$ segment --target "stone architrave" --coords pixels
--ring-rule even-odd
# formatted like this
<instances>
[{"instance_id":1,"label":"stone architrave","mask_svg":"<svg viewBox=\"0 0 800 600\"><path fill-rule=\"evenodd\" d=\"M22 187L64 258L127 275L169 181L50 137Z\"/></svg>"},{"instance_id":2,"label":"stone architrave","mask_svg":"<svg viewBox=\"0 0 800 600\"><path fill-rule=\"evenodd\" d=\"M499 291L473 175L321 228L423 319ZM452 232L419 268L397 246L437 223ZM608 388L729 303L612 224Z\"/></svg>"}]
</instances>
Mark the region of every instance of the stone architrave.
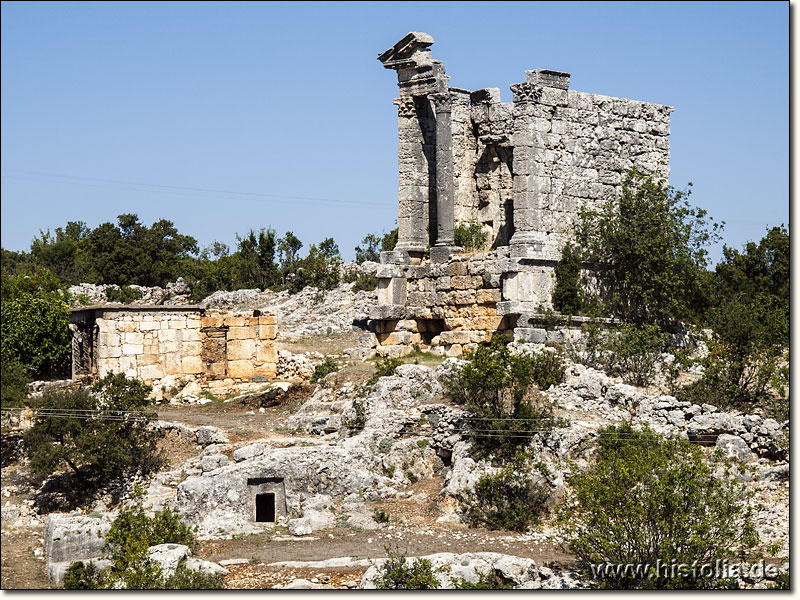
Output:
<instances>
[{"instance_id":1,"label":"stone architrave","mask_svg":"<svg viewBox=\"0 0 800 600\"><path fill-rule=\"evenodd\" d=\"M428 97L434 107L436 122L436 194L437 234L435 246L440 247L445 246L449 247L455 245L454 230L454 188L451 114L452 106L449 92L431 94Z\"/></svg>"}]
</instances>

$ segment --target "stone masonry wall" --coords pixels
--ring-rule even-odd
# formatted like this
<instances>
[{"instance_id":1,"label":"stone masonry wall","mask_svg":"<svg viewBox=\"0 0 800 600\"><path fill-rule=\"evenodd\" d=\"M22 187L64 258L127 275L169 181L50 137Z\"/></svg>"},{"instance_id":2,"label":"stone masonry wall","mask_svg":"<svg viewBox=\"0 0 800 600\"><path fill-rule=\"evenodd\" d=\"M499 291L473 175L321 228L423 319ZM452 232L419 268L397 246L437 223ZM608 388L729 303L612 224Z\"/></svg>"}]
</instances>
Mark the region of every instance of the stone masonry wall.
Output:
<instances>
[{"instance_id":1,"label":"stone masonry wall","mask_svg":"<svg viewBox=\"0 0 800 600\"><path fill-rule=\"evenodd\" d=\"M193 310L148 307L144 309L105 307L107 308L73 309L73 332L74 357L86 357L86 344L92 344L90 365L73 365L74 374L101 378L110 373L123 373L158 388L162 384L193 381L214 392L227 393L257 377L261 380L275 377L278 357L275 345L277 334L276 318L273 314L236 313L199 309Z\"/></svg>"}]
</instances>

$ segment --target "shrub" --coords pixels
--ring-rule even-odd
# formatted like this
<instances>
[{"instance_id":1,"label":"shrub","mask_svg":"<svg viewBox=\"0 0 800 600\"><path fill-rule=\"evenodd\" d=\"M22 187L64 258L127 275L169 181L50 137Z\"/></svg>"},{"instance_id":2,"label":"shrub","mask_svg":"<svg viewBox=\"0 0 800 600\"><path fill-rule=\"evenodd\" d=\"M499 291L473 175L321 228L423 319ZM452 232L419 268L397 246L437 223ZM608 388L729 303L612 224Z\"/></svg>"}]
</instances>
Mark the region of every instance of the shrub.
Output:
<instances>
[{"instance_id":1,"label":"shrub","mask_svg":"<svg viewBox=\"0 0 800 600\"><path fill-rule=\"evenodd\" d=\"M466 356L467 364L451 372L443 381L446 393L454 403L465 405L473 414L468 420L468 431L473 443L473 452L479 457L492 457L499 460L511 457L524 447L535 432L545 432L564 423L553 415L553 406L535 389L534 384L549 385L562 379L564 371L559 359L541 355L513 355L499 335L492 343L480 346Z\"/></svg>"},{"instance_id":2,"label":"shrub","mask_svg":"<svg viewBox=\"0 0 800 600\"><path fill-rule=\"evenodd\" d=\"M2 399L2 408L16 408L24 406L27 396L30 379L26 370L18 360L10 359L2 359L2 374L0 377L0 384Z\"/></svg>"},{"instance_id":3,"label":"shrub","mask_svg":"<svg viewBox=\"0 0 800 600\"><path fill-rule=\"evenodd\" d=\"M457 578L453 580L454 589L466 589L470 590L493 589L513 589L513 585L506 580L494 570L489 570L485 572L481 572L476 567L475 573L478 578L477 582L473 583L463 578Z\"/></svg>"},{"instance_id":4,"label":"shrub","mask_svg":"<svg viewBox=\"0 0 800 600\"><path fill-rule=\"evenodd\" d=\"M525 454L519 453L511 462L496 473L481 476L473 489L461 497L467 519L472 526L485 526L491 530L504 529L521 532L526 531L531 524L536 522L543 511L548 492L545 486L535 483L531 476L531 470Z\"/></svg>"},{"instance_id":5,"label":"shrub","mask_svg":"<svg viewBox=\"0 0 800 600\"><path fill-rule=\"evenodd\" d=\"M422 558L416 558L410 561L401 553L393 552L387 548L388 559L380 566L375 583L377 589L404 589L408 590L435 589L439 588L439 582L436 577L434 569L430 560Z\"/></svg>"},{"instance_id":6,"label":"shrub","mask_svg":"<svg viewBox=\"0 0 800 600\"><path fill-rule=\"evenodd\" d=\"M394 250L398 240L398 229L394 228L393 230L382 235L372 234L367 234L362 240L361 245L355 247L355 259L356 263L360 264L366 261L378 262L380 259L380 252Z\"/></svg>"},{"instance_id":7,"label":"shrub","mask_svg":"<svg viewBox=\"0 0 800 600\"><path fill-rule=\"evenodd\" d=\"M69 466L76 479L76 492L87 493L104 487L113 482L123 482L136 473L149 473L161 464L162 458L157 451L157 434L148 428L154 414L145 411L151 402L147 397L151 388L136 380L127 379L123 374L107 376L94 384L91 391L48 391L39 399L31 403L34 408L47 409L37 414L33 426L24 434L24 443L32 471L43 476L49 475L59 468ZM46 414L55 411L62 415Z\"/></svg>"},{"instance_id":8,"label":"shrub","mask_svg":"<svg viewBox=\"0 0 800 600\"><path fill-rule=\"evenodd\" d=\"M624 323L615 328L605 330L591 322L582 324L582 352L573 351L571 358L575 362L619 376L627 383L639 386L651 385L657 372L657 362L669 342L669 334L663 331L656 325L639 325Z\"/></svg>"},{"instance_id":9,"label":"shrub","mask_svg":"<svg viewBox=\"0 0 800 600\"><path fill-rule=\"evenodd\" d=\"M353 410L353 417L347 420L346 425L348 431L348 435L353 435L362 431L366 423L366 414L363 400L359 397L354 399L352 406Z\"/></svg>"},{"instance_id":10,"label":"shrub","mask_svg":"<svg viewBox=\"0 0 800 600\"><path fill-rule=\"evenodd\" d=\"M388 523L390 520L390 516L387 512L382 509L375 509L373 512L373 518L375 522L380 523Z\"/></svg>"},{"instance_id":11,"label":"shrub","mask_svg":"<svg viewBox=\"0 0 800 600\"><path fill-rule=\"evenodd\" d=\"M702 563L743 554L758 542L747 505L748 491L732 477L718 477L704 460L701 448L679 438L666 439L647 428L636 430L627 424L600 429L597 463L590 471L576 474L569 478L573 496L564 503L561 515L562 531L572 552L582 561L589 564L656 564L657 559L668 564L674 559L679 563ZM609 574L600 584L609 588L626 588L703 587L719 583L699 580L637 577L631 573Z\"/></svg>"},{"instance_id":12,"label":"shrub","mask_svg":"<svg viewBox=\"0 0 800 600\"><path fill-rule=\"evenodd\" d=\"M619 200L609 199L600 210L582 210L577 236L584 260L593 267L600 289L600 296L608 300L614 313L629 322L650 323L686 319L701 313L705 295L703 288L707 258L706 246L718 239L719 224L707 222L706 211L690 206L687 199L691 192L676 190L633 169L625 176Z\"/></svg>"},{"instance_id":13,"label":"shrub","mask_svg":"<svg viewBox=\"0 0 800 600\"><path fill-rule=\"evenodd\" d=\"M330 357L326 357L322 363L316 366L309 383L315 384L316 383L329 374L338 371L338 367L334 361Z\"/></svg>"},{"instance_id":14,"label":"shrub","mask_svg":"<svg viewBox=\"0 0 800 600\"><path fill-rule=\"evenodd\" d=\"M142 298L142 292L127 285L123 285L117 290L109 289L106 294L108 302L119 302L125 304L131 303Z\"/></svg>"},{"instance_id":15,"label":"shrub","mask_svg":"<svg viewBox=\"0 0 800 600\"><path fill-rule=\"evenodd\" d=\"M2 335L0 339L3 361L17 361L32 371L37 377L54 377L66 375L69 371L71 356L71 335L69 331L70 318L67 305L62 296L54 292L41 292L34 294L25 292L10 298L4 298L0 310L2 314Z\"/></svg>"},{"instance_id":16,"label":"shrub","mask_svg":"<svg viewBox=\"0 0 800 600\"><path fill-rule=\"evenodd\" d=\"M106 536L104 551L109 552L113 563L108 571L98 575L93 566L75 562L69 567L64 583L65 589L222 589L222 577L189 570L182 563L171 576L165 577L160 566L149 559L148 548L155 545L170 543L185 545L196 551L198 544L192 530L180 520L179 516L169 508L150 517L146 515L142 506L142 492L137 487L131 504L119 512Z\"/></svg>"},{"instance_id":17,"label":"shrub","mask_svg":"<svg viewBox=\"0 0 800 600\"><path fill-rule=\"evenodd\" d=\"M582 301L582 292L580 275L582 262L580 252L574 248L570 243L563 248L561 258L554 268L556 280L552 298L553 307L562 314L571 315L581 315Z\"/></svg>"},{"instance_id":18,"label":"shrub","mask_svg":"<svg viewBox=\"0 0 800 600\"><path fill-rule=\"evenodd\" d=\"M469 223L460 223L455 227L454 232L455 244L461 247L468 252L472 252L482 250L487 245L488 236L479 223L473 222Z\"/></svg>"}]
</instances>

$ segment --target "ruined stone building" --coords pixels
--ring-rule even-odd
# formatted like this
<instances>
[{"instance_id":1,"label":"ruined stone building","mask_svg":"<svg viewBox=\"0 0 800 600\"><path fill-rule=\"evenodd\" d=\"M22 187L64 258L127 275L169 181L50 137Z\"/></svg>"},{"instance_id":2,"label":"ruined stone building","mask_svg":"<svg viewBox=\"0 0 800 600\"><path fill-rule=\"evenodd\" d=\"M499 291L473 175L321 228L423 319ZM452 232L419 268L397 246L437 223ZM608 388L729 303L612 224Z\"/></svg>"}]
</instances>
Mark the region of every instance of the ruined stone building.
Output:
<instances>
[{"instance_id":1,"label":"ruined stone building","mask_svg":"<svg viewBox=\"0 0 800 600\"><path fill-rule=\"evenodd\" d=\"M276 316L259 312L239 313L208 310L198 306L113 305L109 304L75 308L71 310L71 328L73 332L72 379L97 379L111 373L122 373L150 384L159 392L161 387L183 385L191 381L216 394L227 394L249 384L275 377L277 362L275 343L277 335Z\"/></svg>"},{"instance_id":2,"label":"ruined stone building","mask_svg":"<svg viewBox=\"0 0 800 600\"><path fill-rule=\"evenodd\" d=\"M443 64L431 57L432 36L411 32L378 57L385 68L397 71L399 97L393 101L398 111L399 146L398 243L395 251L382 253L379 272L379 304L372 313L381 354L402 354L413 344L441 347L452 355L487 339L496 331L513 332L517 338L538 341L544 333L531 326L537 314L551 305L555 263L560 259L562 247L573 234L581 207L596 208L619 194L624 176L633 167L666 181L669 173L669 118L671 107L569 90L570 74L542 69L526 71L526 81L512 85L513 102L501 102L497 87L472 91L451 87ZM454 244L455 223L478 223L488 235L490 250L467 257Z\"/></svg>"}]
</instances>

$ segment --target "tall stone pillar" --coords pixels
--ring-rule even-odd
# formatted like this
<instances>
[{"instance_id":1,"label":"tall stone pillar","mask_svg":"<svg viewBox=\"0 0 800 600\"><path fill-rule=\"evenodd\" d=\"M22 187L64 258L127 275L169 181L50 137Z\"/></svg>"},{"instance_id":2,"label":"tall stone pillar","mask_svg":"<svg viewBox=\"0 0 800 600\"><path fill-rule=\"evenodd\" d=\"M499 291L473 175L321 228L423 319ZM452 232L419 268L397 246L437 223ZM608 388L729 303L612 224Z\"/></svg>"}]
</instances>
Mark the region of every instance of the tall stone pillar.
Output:
<instances>
[{"instance_id":1,"label":"tall stone pillar","mask_svg":"<svg viewBox=\"0 0 800 600\"><path fill-rule=\"evenodd\" d=\"M514 135L513 176L513 211L514 233L510 241L512 256L525 257L535 257L541 252L543 245L543 235L540 220L540 192L538 188L537 167L537 153L539 149L535 127L535 107L541 95L541 87L525 82L510 86L513 93Z\"/></svg>"},{"instance_id":2,"label":"tall stone pillar","mask_svg":"<svg viewBox=\"0 0 800 600\"><path fill-rule=\"evenodd\" d=\"M398 108L398 128L399 132L398 157L399 173L398 196L398 243L395 250L416 253L423 253L427 245L427 222L426 218L428 199L427 162L424 152L424 140L417 113L415 97L407 96L393 100Z\"/></svg>"},{"instance_id":3,"label":"tall stone pillar","mask_svg":"<svg viewBox=\"0 0 800 600\"><path fill-rule=\"evenodd\" d=\"M454 230L454 196L451 106L451 100L449 92L442 92L429 95L430 100L434 107L436 123L435 162L436 166L436 212L437 218L435 247L450 247L455 245Z\"/></svg>"}]
</instances>

